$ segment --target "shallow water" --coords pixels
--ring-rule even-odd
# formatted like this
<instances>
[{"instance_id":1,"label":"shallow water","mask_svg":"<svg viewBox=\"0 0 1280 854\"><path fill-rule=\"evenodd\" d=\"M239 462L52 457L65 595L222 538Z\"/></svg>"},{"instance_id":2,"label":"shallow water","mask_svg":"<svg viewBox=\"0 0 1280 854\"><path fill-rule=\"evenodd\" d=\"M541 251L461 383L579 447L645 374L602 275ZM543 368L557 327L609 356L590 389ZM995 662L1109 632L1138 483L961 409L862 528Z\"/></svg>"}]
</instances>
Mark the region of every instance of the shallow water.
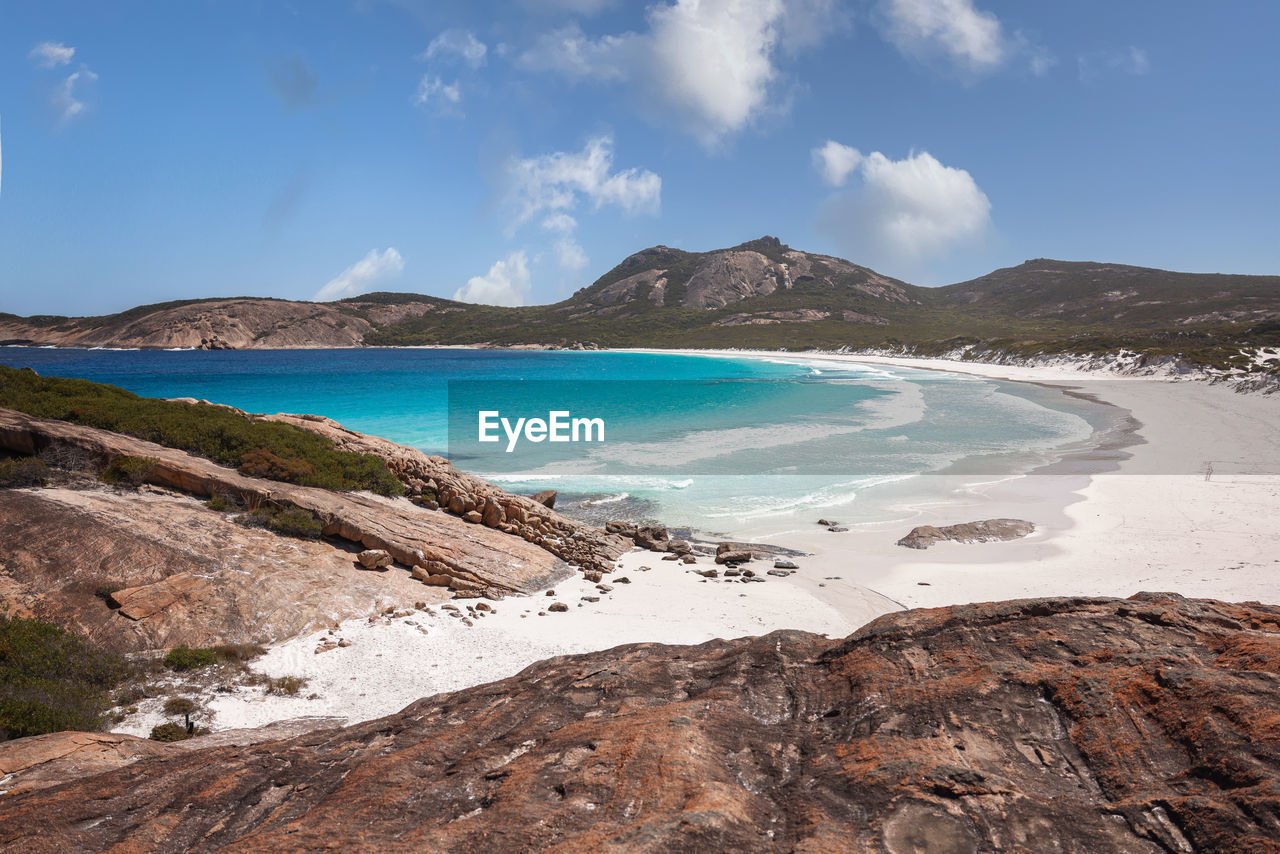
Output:
<instances>
[{"instance_id":1,"label":"shallow water","mask_svg":"<svg viewBox=\"0 0 1280 854\"><path fill-rule=\"evenodd\" d=\"M646 519L744 538L784 529L828 513L852 525L899 517L901 506L939 500L943 473L987 480L1022 473L1089 446L1117 418L1114 409L1037 386L930 371L805 360L639 353L405 349L257 351L131 351L0 348L0 363L113 384L147 396L201 398L256 412L308 412L328 416L351 428L452 457L461 468L491 477L515 491L557 488L566 511L598 521L608 518ZM474 411L486 407L525 417L562 408L605 420L604 443L522 443L508 455L499 444L476 444Z\"/></svg>"}]
</instances>

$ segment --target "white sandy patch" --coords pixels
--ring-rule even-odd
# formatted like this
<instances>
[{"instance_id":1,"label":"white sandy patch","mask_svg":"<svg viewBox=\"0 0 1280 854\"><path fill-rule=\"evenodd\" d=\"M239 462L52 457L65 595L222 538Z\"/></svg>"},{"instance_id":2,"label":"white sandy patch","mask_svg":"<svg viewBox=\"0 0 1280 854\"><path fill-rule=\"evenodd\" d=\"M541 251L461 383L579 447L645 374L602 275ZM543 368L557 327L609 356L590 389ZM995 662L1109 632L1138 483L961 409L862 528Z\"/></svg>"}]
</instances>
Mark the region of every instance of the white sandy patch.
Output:
<instances>
[{"instance_id":1,"label":"white sandy patch","mask_svg":"<svg viewBox=\"0 0 1280 854\"><path fill-rule=\"evenodd\" d=\"M302 716L335 716L354 722L388 715L421 698L509 677L538 661L554 656L595 651L635 642L685 644L762 634L778 629L799 629L841 638L874 617L895 609L892 602L813 575L804 568L793 578L766 577L765 583L703 578L686 565L662 560L658 553L635 551L623 556L620 567L603 580L614 589L606 594L580 576L555 585L556 596L510 597L499 602L461 598L451 603L463 611L484 601L497 612L473 618L470 628L438 606L399 619L348 620L334 633L322 632L280 644L252 664L254 670L272 677L294 675L308 680L297 696L268 695L257 685L201 698L210 713L197 716L198 723L216 731L256 726ZM152 727L166 720L156 700L116 730L146 736ZM329 637L347 639L352 645L316 654L316 646ZM830 585L834 600L825 603L814 593L818 584ZM772 565L771 559L745 565L763 576ZM553 601L569 605L568 613L545 612ZM709 556L700 556L697 570L715 567ZM584 602L583 596L599 596L599 602Z\"/></svg>"}]
</instances>

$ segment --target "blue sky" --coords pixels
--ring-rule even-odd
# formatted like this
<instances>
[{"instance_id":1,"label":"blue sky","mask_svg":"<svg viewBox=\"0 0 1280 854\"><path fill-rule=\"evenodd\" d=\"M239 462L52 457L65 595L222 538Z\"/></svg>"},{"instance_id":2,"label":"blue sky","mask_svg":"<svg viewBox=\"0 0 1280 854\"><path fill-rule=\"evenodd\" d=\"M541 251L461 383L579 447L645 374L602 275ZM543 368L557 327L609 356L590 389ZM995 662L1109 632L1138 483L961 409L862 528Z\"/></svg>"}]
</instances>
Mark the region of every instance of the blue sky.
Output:
<instances>
[{"instance_id":1,"label":"blue sky","mask_svg":"<svg viewBox=\"0 0 1280 854\"><path fill-rule=\"evenodd\" d=\"M510 304L561 300L640 248L660 244L705 251L773 233L797 248L835 254L922 285L959 281L1034 257L1113 261L1193 271L1280 273L1280 100L1280 3L949 0L516 0L488 3L393 0L75 2L0 0L0 312L94 314L175 298L242 294L311 299L391 289Z\"/></svg>"}]
</instances>

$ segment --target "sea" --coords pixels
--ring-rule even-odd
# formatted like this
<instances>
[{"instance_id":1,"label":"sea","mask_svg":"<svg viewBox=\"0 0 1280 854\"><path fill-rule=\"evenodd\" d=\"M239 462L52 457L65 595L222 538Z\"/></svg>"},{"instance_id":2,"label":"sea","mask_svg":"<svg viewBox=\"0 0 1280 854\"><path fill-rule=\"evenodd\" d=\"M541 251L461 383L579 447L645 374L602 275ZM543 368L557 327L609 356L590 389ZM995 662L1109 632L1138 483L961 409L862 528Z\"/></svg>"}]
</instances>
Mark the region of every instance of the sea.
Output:
<instances>
[{"instance_id":1,"label":"sea","mask_svg":"<svg viewBox=\"0 0 1280 854\"><path fill-rule=\"evenodd\" d=\"M957 489L957 477L970 487L1020 476L1089 450L1118 429L1116 408L1053 388L936 371L845 362L807 354L769 356L432 348L381 348L268 351L171 351L0 347L0 364L112 384L144 396L198 398L258 413L288 412L324 415L349 427L450 458L459 467L525 494L555 488L562 512L599 524L611 519L658 523L700 535L762 540L807 527L823 516L851 527L910 518L909 508L945 502ZM517 432L514 448L499 419L550 419L554 411L585 420L577 441L534 440L540 431ZM487 412L495 441L480 442L479 412ZM591 418L603 425L597 438L588 427Z\"/></svg>"}]
</instances>

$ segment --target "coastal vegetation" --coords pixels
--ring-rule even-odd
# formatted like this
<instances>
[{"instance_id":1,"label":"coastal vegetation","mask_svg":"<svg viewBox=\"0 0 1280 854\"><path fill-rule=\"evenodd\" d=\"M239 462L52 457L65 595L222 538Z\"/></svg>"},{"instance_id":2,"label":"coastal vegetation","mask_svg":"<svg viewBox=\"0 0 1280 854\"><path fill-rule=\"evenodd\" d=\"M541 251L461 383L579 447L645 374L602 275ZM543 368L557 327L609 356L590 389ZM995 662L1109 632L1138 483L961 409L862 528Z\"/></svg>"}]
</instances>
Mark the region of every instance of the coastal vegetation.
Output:
<instances>
[{"instance_id":1,"label":"coastal vegetation","mask_svg":"<svg viewBox=\"0 0 1280 854\"><path fill-rule=\"evenodd\" d=\"M109 430L193 453L253 476L339 491L368 490L385 496L402 495L404 487L377 456L340 451L326 438L291 425L255 420L228 408L141 397L118 387L76 379L40 376L33 372L0 365L0 406L34 415ZM112 482L141 483L154 460L117 458L109 462L102 476Z\"/></svg>"},{"instance_id":2,"label":"coastal vegetation","mask_svg":"<svg viewBox=\"0 0 1280 854\"><path fill-rule=\"evenodd\" d=\"M0 461L0 488L18 488L44 485L48 479L48 468L43 461L35 458L19 458Z\"/></svg>"},{"instance_id":3,"label":"coastal vegetation","mask_svg":"<svg viewBox=\"0 0 1280 854\"><path fill-rule=\"evenodd\" d=\"M176 646L168 652L162 660L162 665L171 670L181 672L201 669L217 663L224 663L242 667L267 651L260 645L249 643L225 644L205 648L182 645Z\"/></svg>"},{"instance_id":4,"label":"coastal vegetation","mask_svg":"<svg viewBox=\"0 0 1280 854\"><path fill-rule=\"evenodd\" d=\"M66 730L96 730L102 725L104 713L111 707L111 691L129 675L129 667L124 659L112 653L95 648L77 636L50 623L28 618L0 616L0 740L4 740Z\"/></svg>"}]
</instances>

